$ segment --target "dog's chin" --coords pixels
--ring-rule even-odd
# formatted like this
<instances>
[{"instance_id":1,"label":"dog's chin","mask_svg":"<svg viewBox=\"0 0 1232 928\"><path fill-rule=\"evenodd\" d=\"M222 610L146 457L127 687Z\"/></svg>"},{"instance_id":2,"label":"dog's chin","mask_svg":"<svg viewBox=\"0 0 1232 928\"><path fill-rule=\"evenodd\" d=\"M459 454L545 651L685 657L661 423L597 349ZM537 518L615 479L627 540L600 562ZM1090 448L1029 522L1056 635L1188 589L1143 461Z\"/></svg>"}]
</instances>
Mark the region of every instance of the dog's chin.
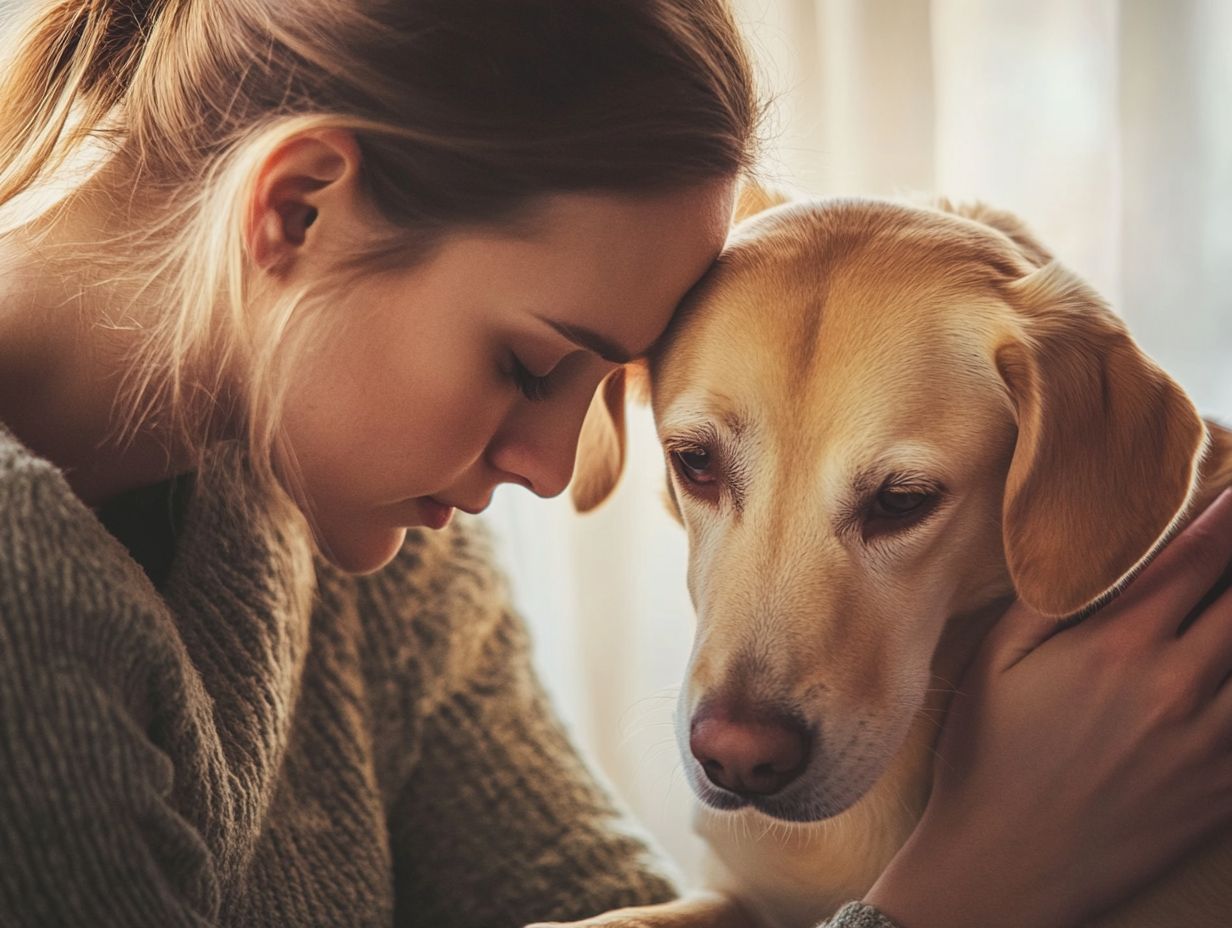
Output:
<instances>
[{"instance_id":1,"label":"dog's chin","mask_svg":"<svg viewBox=\"0 0 1232 928\"><path fill-rule=\"evenodd\" d=\"M800 779L781 792L766 796L738 794L718 787L711 783L699 765L693 764L688 767L687 777L696 795L709 808L722 812L737 812L751 808L768 817L779 821L799 824L820 822L842 814L858 802L872 787L880 777L881 770L870 771L865 775L846 777L841 784L828 783L826 778L805 772Z\"/></svg>"}]
</instances>

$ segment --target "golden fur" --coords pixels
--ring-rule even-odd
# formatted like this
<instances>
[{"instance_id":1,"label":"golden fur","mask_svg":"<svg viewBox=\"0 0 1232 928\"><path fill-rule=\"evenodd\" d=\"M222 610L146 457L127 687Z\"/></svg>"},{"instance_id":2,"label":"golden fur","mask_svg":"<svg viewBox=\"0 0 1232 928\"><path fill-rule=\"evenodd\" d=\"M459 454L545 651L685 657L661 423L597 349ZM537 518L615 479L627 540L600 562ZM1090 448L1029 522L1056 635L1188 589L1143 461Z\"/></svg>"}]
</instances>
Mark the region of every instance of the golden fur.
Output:
<instances>
[{"instance_id":1,"label":"golden fur","mask_svg":"<svg viewBox=\"0 0 1232 928\"><path fill-rule=\"evenodd\" d=\"M951 689L983 634L1015 595L1046 615L1076 617L1111 598L1191 515L1232 482L1232 434L1201 419L1182 389L1138 348L1119 319L1088 286L1061 266L1012 215L985 207L847 200L776 203L762 191L741 200L754 217L738 226L717 266L693 291L650 365L650 388L660 437L669 452L705 448L721 474L721 496L708 496L677 475L669 492L690 540L689 583L699 628L679 711L683 730L699 701L719 691L789 707L820 727L826 759L805 771L790 814L811 824L784 824L755 811L700 813L699 824L721 865L719 885L744 899L776 925L808 927L866 891L915 825L929 792L931 750ZM1232 906L1232 839L1211 843L1158 883L1097 923L1103 928L1226 925ZM887 479L934 492L939 503L909 530L870 535L860 509ZM609 432L606 457L584 443L578 461L585 508L602 500L619 473ZM668 906L636 913L645 925L701 925L716 912ZM591 411L619 408L622 391L615 387ZM692 782L704 795L706 780L693 769Z\"/></svg>"}]
</instances>

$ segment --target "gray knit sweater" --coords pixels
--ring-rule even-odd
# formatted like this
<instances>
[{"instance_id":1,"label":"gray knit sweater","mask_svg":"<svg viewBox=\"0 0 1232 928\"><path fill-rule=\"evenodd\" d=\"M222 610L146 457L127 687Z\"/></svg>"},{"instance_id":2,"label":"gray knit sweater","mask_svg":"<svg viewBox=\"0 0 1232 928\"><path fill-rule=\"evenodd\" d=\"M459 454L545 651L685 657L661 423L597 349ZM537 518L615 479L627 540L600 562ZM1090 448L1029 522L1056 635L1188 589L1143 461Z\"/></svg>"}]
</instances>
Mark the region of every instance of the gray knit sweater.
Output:
<instances>
[{"instance_id":1,"label":"gray knit sweater","mask_svg":"<svg viewBox=\"0 0 1232 928\"><path fill-rule=\"evenodd\" d=\"M524 628L511 611L481 530L465 518L441 533L413 532L391 566L370 578L349 577L314 559L297 520L253 492L237 452L220 451L191 495L182 480L130 495L96 514L75 498L61 474L0 428L0 926L81 926L518 926L530 921L579 919L614 907L662 901L674 893L637 831L630 829L572 749L531 671ZM832 921L834 928L887 925L875 913L855 906Z\"/></svg>"}]
</instances>

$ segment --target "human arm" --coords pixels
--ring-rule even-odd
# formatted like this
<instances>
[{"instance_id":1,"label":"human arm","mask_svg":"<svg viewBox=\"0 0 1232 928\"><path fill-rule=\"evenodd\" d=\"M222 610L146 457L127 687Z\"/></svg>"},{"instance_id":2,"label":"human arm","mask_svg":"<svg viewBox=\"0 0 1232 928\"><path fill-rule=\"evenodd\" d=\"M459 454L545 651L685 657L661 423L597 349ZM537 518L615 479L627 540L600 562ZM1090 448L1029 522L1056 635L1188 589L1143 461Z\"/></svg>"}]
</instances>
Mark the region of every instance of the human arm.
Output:
<instances>
[{"instance_id":1,"label":"human arm","mask_svg":"<svg viewBox=\"0 0 1232 928\"><path fill-rule=\"evenodd\" d=\"M1208 594L1227 574L1232 556L1232 495L1226 494L1164 550L1116 601L1074 628L1058 632L1056 623L1017 605L1000 621L958 689L939 744L933 792L921 824L864 899L910 928L985 926L1052 928L1080 924L1143 885L1232 816L1232 682L1232 593ZM1176 630L1200 602L1206 607L1182 635Z\"/></svg>"},{"instance_id":2,"label":"human arm","mask_svg":"<svg viewBox=\"0 0 1232 928\"><path fill-rule=\"evenodd\" d=\"M525 928L767 928L766 924L735 898L718 892L700 891L663 904L611 911L596 917L573 923L536 923ZM900 928L870 905L861 902L853 902L845 906L820 928Z\"/></svg>"}]
</instances>

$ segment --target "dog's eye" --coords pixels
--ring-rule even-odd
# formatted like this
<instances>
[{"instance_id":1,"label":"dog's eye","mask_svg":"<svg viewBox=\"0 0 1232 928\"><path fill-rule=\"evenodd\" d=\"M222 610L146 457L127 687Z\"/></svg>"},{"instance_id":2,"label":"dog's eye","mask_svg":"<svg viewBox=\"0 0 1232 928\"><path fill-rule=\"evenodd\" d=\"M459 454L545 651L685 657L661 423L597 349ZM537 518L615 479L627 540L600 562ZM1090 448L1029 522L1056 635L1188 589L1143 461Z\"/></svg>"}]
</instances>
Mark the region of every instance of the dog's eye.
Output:
<instances>
[{"instance_id":1,"label":"dog's eye","mask_svg":"<svg viewBox=\"0 0 1232 928\"><path fill-rule=\"evenodd\" d=\"M877 537L906 530L925 520L935 508L940 498L938 493L930 490L902 486L882 488L868 504L862 530L863 537L867 541Z\"/></svg>"},{"instance_id":2,"label":"dog's eye","mask_svg":"<svg viewBox=\"0 0 1232 928\"><path fill-rule=\"evenodd\" d=\"M867 542L879 537L907 531L927 520L945 498L946 490L939 484L931 483L907 482L900 477L888 477L874 495L866 498L858 511L861 537Z\"/></svg>"},{"instance_id":3,"label":"dog's eye","mask_svg":"<svg viewBox=\"0 0 1232 928\"><path fill-rule=\"evenodd\" d=\"M715 479L713 472L713 462L710 453L702 448L673 451L672 455L676 463L678 470L685 479L697 484L703 484L712 483Z\"/></svg>"},{"instance_id":4,"label":"dog's eye","mask_svg":"<svg viewBox=\"0 0 1232 928\"><path fill-rule=\"evenodd\" d=\"M932 494L920 490L886 489L879 492L874 501L872 512L873 516L893 518L905 516L917 511L927 504L932 498Z\"/></svg>"}]
</instances>

